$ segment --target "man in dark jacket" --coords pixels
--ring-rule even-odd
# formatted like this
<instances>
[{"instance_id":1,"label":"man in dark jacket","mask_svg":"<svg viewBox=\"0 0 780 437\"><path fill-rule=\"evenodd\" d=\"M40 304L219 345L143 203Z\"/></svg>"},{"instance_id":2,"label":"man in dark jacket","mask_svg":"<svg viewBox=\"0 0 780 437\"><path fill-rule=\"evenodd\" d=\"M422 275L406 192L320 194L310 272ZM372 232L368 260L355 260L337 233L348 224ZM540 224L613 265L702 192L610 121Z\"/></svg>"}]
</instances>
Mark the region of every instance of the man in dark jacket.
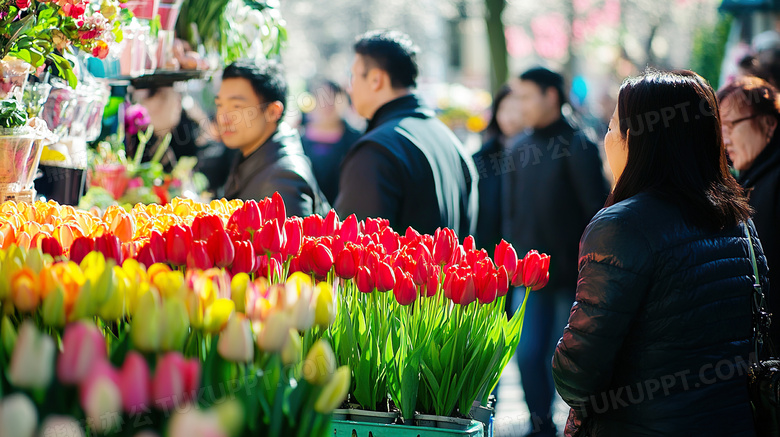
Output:
<instances>
[{"instance_id":1,"label":"man in dark jacket","mask_svg":"<svg viewBox=\"0 0 780 437\"><path fill-rule=\"evenodd\" d=\"M529 129L511 144L503 166L506 217L503 222L503 233L521 255L532 249L551 255L550 279L546 289L530 294L518 356L525 398L538 436L556 435L552 419L552 405L554 390L551 374L550 359L574 298L577 281L577 260L579 239L590 220L603 206L609 192L598 148L562 116L562 107L566 102L563 76L543 68L533 68L512 81L511 86L520 99L520 116Z\"/></svg>"},{"instance_id":2,"label":"man in dark jacket","mask_svg":"<svg viewBox=\"0 0 780 437\"><path fill-rule=\"evenodd\" d=\"M260 64L237 62L227 67L224 72L219 92L216 98L217 118L220 136L226 147L240 151L233 164L225 189L225 197L229 199L259 200L279 192L285 202L287 213L292 216L306 216L315 213L325 215L330 208L318 186L312 171L310 162L303 151L298 133L281 120L284 114L287 94L287 85L280 67L274 62L264 62Z\"/></svg>"},{"instance_id":3,"label":"man in dark jacket","mask_svg":"<svg viewBox=\"0 0 780 437\"><path fill-rule=\"evenodd\" d=\"M342 215L354 213L361 219L368 217L380 217L388 219L392 227L402 233L410 226L420 232L432 234L438 227L447 227L455 230L462 238L475 232L478 205L476 171L473 162L453 133L434 116L433 112L424 107L419 97L412 93L417 78L416 48L407 36L397 32L370 32L359 39L355 46L356 57L352 67L352 79L350 93L356 112L370 120L366 133L349 152L343 163L335 209Z\"/></svg>"}]
</instances>

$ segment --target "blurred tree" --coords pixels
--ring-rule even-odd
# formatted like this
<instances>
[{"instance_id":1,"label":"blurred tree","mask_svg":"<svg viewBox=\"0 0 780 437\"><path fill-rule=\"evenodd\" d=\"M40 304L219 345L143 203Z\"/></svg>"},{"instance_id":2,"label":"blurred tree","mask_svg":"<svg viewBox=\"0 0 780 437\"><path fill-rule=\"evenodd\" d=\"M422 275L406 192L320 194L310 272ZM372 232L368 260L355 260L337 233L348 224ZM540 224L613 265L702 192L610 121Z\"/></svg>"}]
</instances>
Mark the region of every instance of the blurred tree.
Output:
<instances>
[{"instance_id":1,"label":"blurred tree","mask_svg":"<svg viewBox=\"0 0 780 437\"><path fill-rule=\"evenodd\" d=\"M690 68L698 73L710 82L715 89L719 88L720 73L726 49L726 45L733 17L732 15L721 14L717 22L713 24L700 27L696 30L694 38Z\"/></svg>"},{"instance_id":2,"label":"blurred tree","mask_svg":"<svg viewBox=\"0 0 780 437\"><path fill-rule=\"evenodd\" d=\"M508 59L506 38L504 25L502 15L506 5L506 0L485 0L486 11L485 14L485 20L488 36L491 64L491 88L494 93L507 81L508 73Z\"/></svg>"}]
</instances>

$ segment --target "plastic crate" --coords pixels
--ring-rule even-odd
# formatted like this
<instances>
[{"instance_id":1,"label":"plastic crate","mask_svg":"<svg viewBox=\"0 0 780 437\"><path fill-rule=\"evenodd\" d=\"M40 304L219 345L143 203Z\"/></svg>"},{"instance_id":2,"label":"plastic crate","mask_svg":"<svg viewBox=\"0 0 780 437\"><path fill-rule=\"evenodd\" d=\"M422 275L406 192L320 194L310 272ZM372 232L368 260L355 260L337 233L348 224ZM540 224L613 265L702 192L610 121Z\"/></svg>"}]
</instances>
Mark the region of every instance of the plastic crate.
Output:
<instances>
[{"instance_id":1,"label":"plastic crate","mask_svg":"<svg viewBox=\"0 0 780 437\"><path fill-rule=\"evenodd\" d=\"M466 430L452 430L448 429L401 425L386 425L349 421L333 420L332 422L334 429L334 437L381 437L484 437L483 424L477 421L472 421L471 426Z\"/></svg>"}]
</instances>

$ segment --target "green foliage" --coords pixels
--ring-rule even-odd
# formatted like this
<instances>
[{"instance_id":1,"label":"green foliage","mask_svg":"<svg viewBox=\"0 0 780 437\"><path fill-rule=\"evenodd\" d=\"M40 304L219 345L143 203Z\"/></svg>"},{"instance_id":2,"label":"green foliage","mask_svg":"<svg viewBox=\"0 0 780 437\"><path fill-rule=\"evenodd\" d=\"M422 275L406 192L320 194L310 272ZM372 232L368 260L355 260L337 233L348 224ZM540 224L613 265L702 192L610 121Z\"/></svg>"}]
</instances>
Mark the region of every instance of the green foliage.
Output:
<instances>
[{"instance_id":1,"label":"green foliage","mask_svg":"<svg viewBox=\"0 0 780 437\"><path fill-rule=\"evenodd\" d=\"M733 19L731 15L722 14L714 25L706 26L696 29L694 36L692 54L690 64L690 68L695 71L709 81L712 86L716 89L720 86L719 81L722 63L725 55L726 44Z\"/></svg>"},{"instance_id":2,"label":"green foliage","mask_svg":"<svg viewBox=\"0 0 780 437\"><path fill-rule=\"evenodd\" d=\"M0 100L0 127L5 128L12 128L25 126L28 119L27 113L22 103L14 99Z\"/></svg>"}]
</instances>

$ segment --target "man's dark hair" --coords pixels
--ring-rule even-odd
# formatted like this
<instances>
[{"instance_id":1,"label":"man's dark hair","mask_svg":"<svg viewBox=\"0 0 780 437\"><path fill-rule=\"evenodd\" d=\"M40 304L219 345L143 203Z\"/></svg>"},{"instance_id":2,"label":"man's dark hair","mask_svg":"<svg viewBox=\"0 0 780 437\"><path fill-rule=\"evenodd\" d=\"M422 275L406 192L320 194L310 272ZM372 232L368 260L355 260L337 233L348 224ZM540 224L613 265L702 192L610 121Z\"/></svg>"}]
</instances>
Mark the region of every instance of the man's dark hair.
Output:
<instances>
[{"instance_id":1,"label":"man's dark hair","mask_svg":"<svg viewBox=\"0 0 780 437\"><path fill-rule=\"evenodd\" d=\"M261 61L257 62L245 60L239 60L226 67L221 78L226 79L242 78L248 80L258 97L265 103L271 103L277 101L281 102L284 106L282 117L286 109L286 104L288 88L283 69L281 65L274 61Z\"/></svg>"},{"instance_id":2,"label":"man's dark hair","mask_svg":"<svg viewBox=\"0 0 780 437\"><path fill-rule=\"evenodd\" d=\"M564 91L564 79L562 75L542 67L537 67L528 70L520 75L519 79L523 81L529 81L538 85L543 93L552 88L556 90L559 97L559 107L562 107L568 100Z\"/></svg>"},{"instance_id":3,"label":"man's dark hair","mask_svg":"<svg viewBox=\"0 0 780 437\"><path fill-rule=\"evenodd\" d=\"M354 51L373 63L372 67L377 67L388 73L393 88L398 89L415 87L419 70L416 60L418 49L407 35L397 31L371 31L359 37L354 46Z\"/></svg>"}]
</instances>

